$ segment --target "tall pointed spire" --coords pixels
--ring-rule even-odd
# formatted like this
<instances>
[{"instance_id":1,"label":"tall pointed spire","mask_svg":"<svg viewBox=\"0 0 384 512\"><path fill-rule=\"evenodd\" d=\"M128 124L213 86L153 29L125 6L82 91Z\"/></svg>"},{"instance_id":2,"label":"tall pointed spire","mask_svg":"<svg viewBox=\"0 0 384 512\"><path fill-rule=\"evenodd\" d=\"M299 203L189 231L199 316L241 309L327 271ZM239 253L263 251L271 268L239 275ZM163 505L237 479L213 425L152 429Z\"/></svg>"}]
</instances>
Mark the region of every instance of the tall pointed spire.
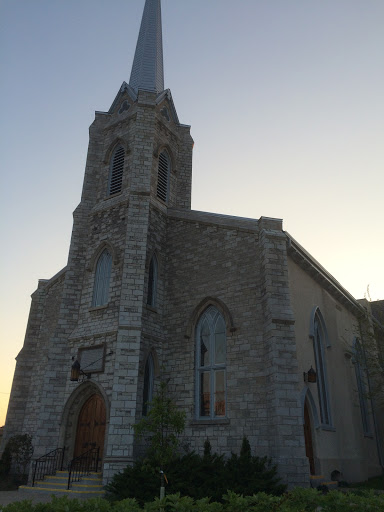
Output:
<instances>
[{"instance_id":1,"label":"tall pointed spire","mask_svg":"<svg viewBox=\"0 0 384 512\"><path fill-rule=\"evenodd\" d=\"M137 44L129 84L137 93L138 89L143 89L159 93L164 90L163 56L162 37L161 8L161 4L160 0L146 0Z\"/></svg>"}]
</instances>

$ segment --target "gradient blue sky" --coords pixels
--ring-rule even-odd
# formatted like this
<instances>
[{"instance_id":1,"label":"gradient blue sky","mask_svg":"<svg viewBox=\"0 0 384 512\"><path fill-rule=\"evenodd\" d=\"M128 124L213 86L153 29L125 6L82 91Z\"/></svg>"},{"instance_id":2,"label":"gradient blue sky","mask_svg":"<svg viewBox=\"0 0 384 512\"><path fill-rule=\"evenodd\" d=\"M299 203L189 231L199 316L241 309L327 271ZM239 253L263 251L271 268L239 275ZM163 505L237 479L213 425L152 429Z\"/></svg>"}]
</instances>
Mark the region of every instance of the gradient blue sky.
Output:
<instances>
[{"instance_id":1,"label":"gradient blue sky","mask_svg":"<svg viewBox=\"0 0 384 512\"><path fill-rule=\"evenodd\" d=\"M263 216L284 218L284 227L356 298L363 297L369 284L372 299L384 299L384 193L384 29L384 0L162 0L165 84L171 89L181 123L191 124L195 142L192 209L256 218ZM93 120L95 110L108 110L123 80L128 81L145 0L0 0L1 217L1 250L0 426L4 420L16 355L22 346L32 292L39 278L50 278L66 264L72 224L72 212L79 203L88 142L88 127Z\"/></svg>"}]
</instances>

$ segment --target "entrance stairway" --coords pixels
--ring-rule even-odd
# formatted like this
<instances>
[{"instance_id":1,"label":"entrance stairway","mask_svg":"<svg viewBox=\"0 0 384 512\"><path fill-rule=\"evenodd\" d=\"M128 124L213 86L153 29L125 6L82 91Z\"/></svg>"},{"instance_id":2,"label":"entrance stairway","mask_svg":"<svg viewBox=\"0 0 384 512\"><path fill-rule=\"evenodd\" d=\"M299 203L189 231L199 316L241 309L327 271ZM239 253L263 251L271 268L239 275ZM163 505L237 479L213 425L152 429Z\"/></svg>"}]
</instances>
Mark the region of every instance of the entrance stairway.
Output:
<instances>
[{"instance_id":1,"label":"entrance stairway","mask_svg":"<svg viewBox=\"0 0 384 512\"><path fill-rule=\"evenodd\" d=\"M336 481L332 481L328 480L322 475L310 475L310 486L313 488L317 488L320 486L325 486L330 490L337 489L338 487L338 482Z\"/></svg>"},{"instance_id":2,"label":"entrance stairway","mask_svg":"<svg viewBox=\"0 0 384 512\"><path fill-rule=\"evenodd\" d=\"M83 495L96 497L104 494L102 483L102 473L91 473L82 477L79 482L72 482L70 489L67 489L69 475L68 471L57 471L55 475L48 475L42 480L35 481L34 486L20 486L19 490L36 493L40 493L60 495L69 495L67 494L77 495L80 497Z\"/></svg>"}]
</instances>

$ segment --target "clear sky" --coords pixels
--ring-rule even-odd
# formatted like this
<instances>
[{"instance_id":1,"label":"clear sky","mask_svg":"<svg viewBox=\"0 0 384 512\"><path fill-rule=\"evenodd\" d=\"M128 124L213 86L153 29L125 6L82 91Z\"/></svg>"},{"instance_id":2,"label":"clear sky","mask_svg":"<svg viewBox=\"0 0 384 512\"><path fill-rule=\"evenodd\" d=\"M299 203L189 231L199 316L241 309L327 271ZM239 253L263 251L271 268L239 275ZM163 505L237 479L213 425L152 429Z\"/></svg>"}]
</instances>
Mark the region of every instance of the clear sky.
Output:
<instances>
[{"instance_id":1,"label":"clear sky","mask_svg":"<svg viewBox=\"0 0 384 512\"><path fill-rule=\"evenodd\" d=\"M320 262L355 298L362 298L369 284L372 300L384 299L384 97L384 0L162 0L165 85L171 89L181 123L190 124L195 142L192 209L256 218L263 216L284 218L284 228ZM22 347L32 292L39 278L50 278L66 264L72 225L72 212L79 203L88 142L88 127L94 119L94 110L108 110L123 80L128 81L145 0L0 0L0 86L1 250L0 426L4 421L14 367L14 358Z\"/></svg>"}]
</instances>

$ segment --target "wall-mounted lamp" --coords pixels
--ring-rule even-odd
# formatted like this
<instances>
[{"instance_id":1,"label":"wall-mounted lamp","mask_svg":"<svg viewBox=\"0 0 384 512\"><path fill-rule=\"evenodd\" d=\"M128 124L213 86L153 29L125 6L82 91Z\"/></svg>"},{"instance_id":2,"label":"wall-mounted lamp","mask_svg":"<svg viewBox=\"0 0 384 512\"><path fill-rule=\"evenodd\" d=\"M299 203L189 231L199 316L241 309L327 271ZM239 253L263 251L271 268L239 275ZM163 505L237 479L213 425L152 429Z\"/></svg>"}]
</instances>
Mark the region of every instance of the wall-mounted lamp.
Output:
<instances>
[{"instance_id":1,"label":"wall-mounted lamp","mask_svg":"<svg viewBox=\"0 0 384 512\"><path fill-rule=\"evenodd\" d=\"M312 383L316 383L317 379L316 378L316 373L312 366L308 372L303 372L304 382Z\"/></svg>"},{"instance_id":2,"label":"wall-mounted lamp","mask_svg":"<svg viewBox=\"0 0 384 512\"><path fill-rule=\"evenodd\" d=\"M85 373L81 367L80 362L73 355L72 360L75 360L74 361L71 367L71 371L70 380L74 382L78 382L82 376L81 382L82 381L86 378L86 379L90 379L92 375L91 373ZM93 365L104 358L104 354L102 357L90 363L83 368L85 369ZM111 351L105 356L109 356L113 354L113 351Z\"/></svg>"},{"instance_id":3,"label":"wall-mounted lamp","mask_svg":"<svg viewBox=\"0 0 384 512\"><path fill-rule=\"evenodd\" d=\"M87 379L91 378L91 374L86 374L81 368L79 361L76 359L72 365L71 368L71 373L70 380L75 382L79 381L79 379L81 375L86 377Z\"/></svg>"}]
</instances>

